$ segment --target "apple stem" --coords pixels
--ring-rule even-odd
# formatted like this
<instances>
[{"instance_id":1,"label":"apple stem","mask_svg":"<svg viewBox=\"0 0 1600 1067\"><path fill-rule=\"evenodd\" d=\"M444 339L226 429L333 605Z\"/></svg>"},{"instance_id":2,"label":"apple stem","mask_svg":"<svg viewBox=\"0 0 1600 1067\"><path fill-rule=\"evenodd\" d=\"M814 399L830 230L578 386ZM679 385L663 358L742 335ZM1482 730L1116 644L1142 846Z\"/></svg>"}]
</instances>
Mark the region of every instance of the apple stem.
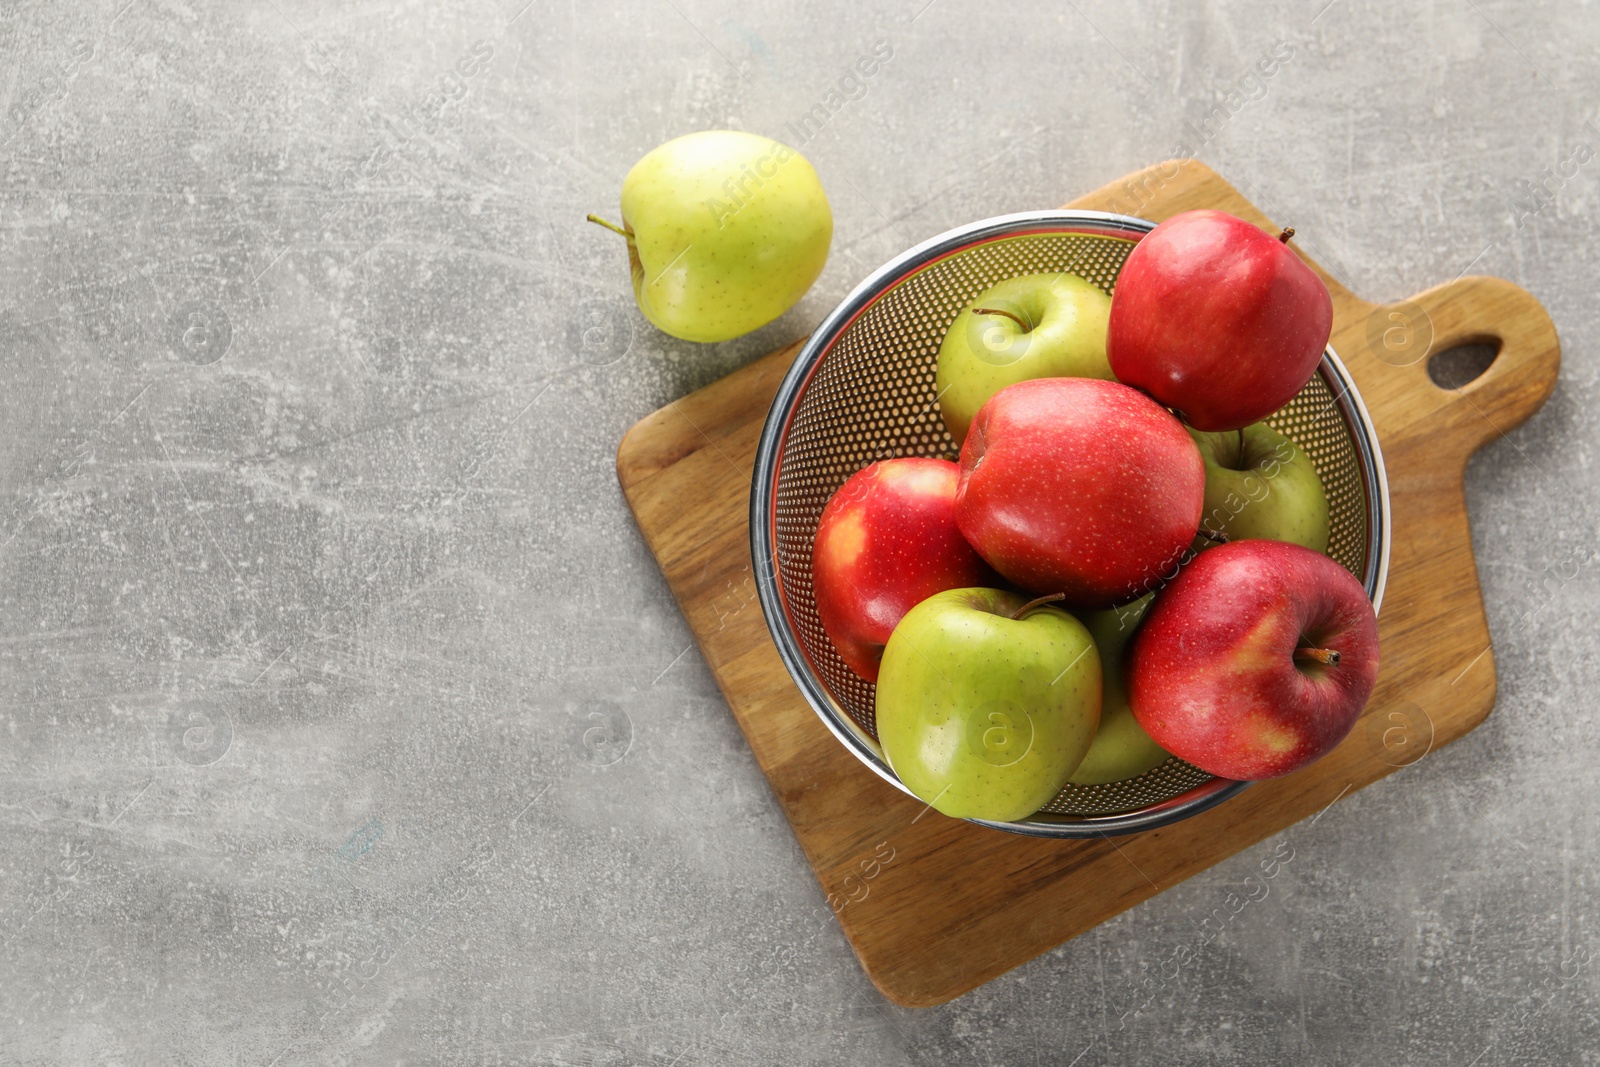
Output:
<instances>
[{"instance_id":1,"label":"apple stem","mask_svg":"<svg viewBox=\"0 0 1600 1067\"><path fill-rule=\"evenodd\" d=\"M1294 653L1294 658L1299 661L1312 661L1330 667L1337 667L1342 657L1338 650L1310 647L1298 647Z\"/></svg>"},{"instance_id":2,"label":"apple stem","mask_svg":"<svg viewBox=\"0 0 1600 1067\"><path fill-rule=\"evenodd\" d=\"M1014 621L1019 620L1032 611L1044 605L1065 599L1065 592L1058 592L1037 598L1023 605L1009 617Z\"/></svg>"},{"instance_id":3,"label":"apple stem","mask_svg":"<svg viewBox=\"0 0 1600 1067\"><path fill-rule=\"evenodd\" d=\"M587 221L597 224L614 232L632 241L634 236L632 232L616 225L594 214L588 214L586 217Z\"/></svg>"},{"instance_id":4,"label":"apple stem","mask_svg":"<svg viewBox=\"0 0 1600 1067\"><path fill-rule=\"evenodd\" d=\"M1287 244L1290 238L1294 237L1296 230L1292 227L1285 228L1279 236L1280 242Z\"/></svg>"},{"instance_id":5,"label":"apple stem","mask_svg":"<svg viewBox=\"0 0 1600 1067\"><path fill-rule=\"evenodd\" d=\"M1202 526L1198 530L1199 535L1217 544L1224 544L1228 543L1229 539L1226 534L1220 531L1209 530Z\"/></svg>"},{"instance_id":6,"label":"apple stem","mask_svg":"<svg viewBox=\"0 0 1600 1067\"><path fill-rule=\"evenodd\" d=\"M1024 331L1031 331L1032 326L1017 315L1003 309L973 308L972 312L976 314L999 315L1006 317L1017 323Z\"/></svg>"}]
</instances>

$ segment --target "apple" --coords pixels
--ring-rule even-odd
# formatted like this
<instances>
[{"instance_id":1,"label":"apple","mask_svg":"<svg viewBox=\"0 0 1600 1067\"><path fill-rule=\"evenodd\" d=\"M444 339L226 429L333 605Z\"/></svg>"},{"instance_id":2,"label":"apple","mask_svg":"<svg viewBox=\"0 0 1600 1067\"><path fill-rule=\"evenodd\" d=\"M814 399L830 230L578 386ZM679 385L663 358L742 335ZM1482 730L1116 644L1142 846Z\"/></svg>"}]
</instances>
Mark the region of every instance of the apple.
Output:
<instances>
[{"instance_id":1,"label":"apple","mask_svg":"<svg viewBox=\"0 0 1600 1067\"><path fill-rule=\"evenodd\" d=\"M1087 629L1068 613L1011 592L987 588L964 588L938 593L916 605L896 626L883 656L875 700L876 730L888 762L903 784L930 806L951 817L1006 821L1027 817L1046 804L1061 789L1090 746L1101 714L1101 664Z\"/></svg>"},{"instance_id":2,"label":"apple","mask_svg":"<svg viewBox=\"0 0 1600 1067\"><path fill-rule=\"evenodd\" d=\"M769 138L741 132L719 130L694 133L664 143L641 158L626 175L621 190L622 227L591 215L587 217L627 238L634 293L644 317L664 332L689 341L710 342L732 339L768 323L795 304L818 277L827 258L833 230L831 209L815 169L795 150Z\"/></svg>"},{"instance_id":3,"label":"apple","mask_svg":"<svg viewBox=\"0 0 1600 1067\"><path fill-rule=\"evenodd\" d=\"M959 469L952 461L927 458L899 458L874 463L852 475L830 498L821 517L812 552L812 580L816 606L823 628L847 665L865 680L876 681L883 650L898 621L919 602L945 589L994 583L994 574L967 543L955 526L953 511Z\"/></svg>"},{"instance_id":4,"label":"apple","mask_svg":"<svg viewBox=\"0 0 1600 1067\"><path fill-rule=\"evenodd\" d=\"M1335 747L1352 728L1369 696L1378 672L1379 644L1375 613L1360 582L1327 555L1281 541L1243 539L1200 553L1161 594L1133 641L1128 670L1128 694L1135 719L1160 746L1212 775L1250 781L1283 775L1311 763Z\"/></svg>"},{"instance_id":5,"label":"apple","mask_svg":"<svg viewBox=\"0 0 1600 1067\"><path fill-rule=\"evenodd\" d=\"M1116 782L1136 777L1169 760L1170 754L1155 743L1134 718L1128 701L1125 680L1125 653L1130 640L1156 595L1148 594L1131 604L1080 616L1096 645L1101 664L1103 692L1100 722L1091 747L1069 779L1074 784L1092 785Z\"/></svg>"},{"instance_id":6,"label":"apple","mask_svg":"<svg viewBox=\"0 0 1600 1067\"><path fill-rule=\"evenodd\" d=\"M936 386L944 422L958 446L963 441L974 415L991 396L1006 386L1035 378L1064 376L1113 379L1104 348L1111 300L1102 290L1077 275L1059 272L1021 276L1004 281L979 294L957 315L942 343L937 361Z\"/></svg>"},{"instance_id":7,"label":"apple","mask_svg":"<svg viewBox=\"0 0 1600 1067\"><path fill-rule=\"evenodd\" d=\"M1229 432L1209 433L1190 429L1205 465L1206 485L1201 530L1226 540L1269 539L1289 542L1325 553L1329 543L1329 507L1324 488L1313 463L1292 441L1263 422ZM1203 535L1197 545L1209 546Z\"/></svg>"},{"instance_id":8,"label":"apple","mask_svg":"<svg viewBox=\"0 0 1600 1067\"><path fill-rule=\"evenodd\" d=\"M1234 430L1261 420L1284 406L1311 378L1328 343L1332 324L1332 301L1326 285L1286 243L1293 229L1276 237L1237 217L1216 210L1196 210L1173 216L1145 235L1128 255L1116 281L1108 327L1106 352L1117 380L1147 392L1160 403L1178 411L1189 425L1204 431Z\"/></svg>"},{"instance_id":9,"label":"apple","mask_svg":"<svg viewBox=\"0 0 1600 1067\"><path fill-rule=\"evenodd\" d=\"M1098 608L1134 598L1157 587L1193 539L1198 528L1205 487L1204 468L1196 444L1169 412L1134 390L1118 383L1080 378L1043 378L1011 385L994 395L975 417L960 454L961 476L955 503L956 524L969 542L1004 578L1038 594L1062 592L1074 607Z\"/></svg>"}]
</instances>

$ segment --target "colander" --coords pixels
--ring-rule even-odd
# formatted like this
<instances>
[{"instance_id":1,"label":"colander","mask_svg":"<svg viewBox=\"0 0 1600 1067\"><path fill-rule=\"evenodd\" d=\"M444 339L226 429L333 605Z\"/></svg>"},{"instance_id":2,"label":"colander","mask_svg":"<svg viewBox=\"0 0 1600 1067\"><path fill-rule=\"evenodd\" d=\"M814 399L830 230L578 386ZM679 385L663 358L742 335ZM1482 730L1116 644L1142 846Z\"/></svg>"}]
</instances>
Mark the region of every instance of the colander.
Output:
<instances>
[{"instance_id":1,"label":"colander","mask_svg":"<svg viewBox=\"0 0 1600 1067\"><path fill-rule=\"evenodd\" d=\"M875 737L874 686L855 675L840 659L819 622L811 584L811 552L820 516L829 497L852 473L877 460L905 456L956 457L957 446L943 425L935 390L936 357L944 334L962 307L984 290L1009 277L1042 272L1074 272L1110 293L1126 256L1154 223L1128 216L1088 211L1039 211L1001 216L957 228L912 248L873 273L827 316L802 349L778 390L758 444L751 496L751 547L761 606L781 658L804 696L832 733L873 772L904 791ZM1269 422L1311 458L1329 495L1331 534L1329 554L1362 580L1375 608L1381 601L1388 560L1389 516L1385 476L1376 434L1351 378L1330 346L1309 384ZM1152 829L1197 814L1234 796L1249 783L1216 778L1175 757L1136 778L1099 786L1068 785L1037 813L1018 822L975 822L1002 830L1042 837L1079 838Z\"/></svg>"}]
</instances>

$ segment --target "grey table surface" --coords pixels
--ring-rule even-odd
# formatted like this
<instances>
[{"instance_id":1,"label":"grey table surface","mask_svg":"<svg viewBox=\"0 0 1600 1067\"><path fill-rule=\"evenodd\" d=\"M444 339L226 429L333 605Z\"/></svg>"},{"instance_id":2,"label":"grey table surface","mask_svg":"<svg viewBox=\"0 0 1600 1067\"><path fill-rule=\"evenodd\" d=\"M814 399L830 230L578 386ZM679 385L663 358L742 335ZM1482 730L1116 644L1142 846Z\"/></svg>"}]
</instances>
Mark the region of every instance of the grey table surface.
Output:
<instances>
[{"instance_id":1,"label":"grey table surface","mask_svg":"<svg viewBox=\"0 0 1600 1067\"><path fill-rule=\"evenodd\" d=\"M1600 1062L1597 802L1596 445L1595 273L1600 24L1593 5L1502 0L1021 3L653 0L619 4L510 0L7 0L0 12L2 166L0 242L0 1064L829 1064L1396 1063L1446 1065ZM862 275L910 244L979 217L1056 204L1184 147L1241 186L1359 295L1394 300L1470 270L1512 278L1546 302L1566 347L1561 383L1543 413L1472 462L1466 488L1502 687L1495 715L1468 737L945 1007L892 1007L866 983L644 545L615 483L613 451L633 421L806 332ZM626 169L657 142L698 128L735 127L773 134L843 89L805 149L830 191L838 227L827 270L794 311L740 341L699 347L654 332L633 306L622 248L582 216L614 211ZM1201 921L1282 845L1293 862L1186 967L1168 963ZM846 76L875 46L892 54L870 79Z\"/></svg>"}]
</instances>

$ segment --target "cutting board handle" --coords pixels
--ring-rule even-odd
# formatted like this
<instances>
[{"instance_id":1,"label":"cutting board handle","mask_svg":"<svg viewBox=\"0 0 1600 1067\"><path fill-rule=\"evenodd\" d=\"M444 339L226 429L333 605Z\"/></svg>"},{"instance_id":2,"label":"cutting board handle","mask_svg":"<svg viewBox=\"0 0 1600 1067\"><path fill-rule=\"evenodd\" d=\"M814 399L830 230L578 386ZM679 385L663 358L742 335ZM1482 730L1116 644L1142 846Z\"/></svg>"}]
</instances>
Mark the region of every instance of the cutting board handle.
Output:
<instances>
[{"instance_id":1,"label":"cutting board handle","mask_svg":"<svg viewBox=\"0 0 1600 1067\"><path fill-rule=\"evenodd\" d=\"M1409 432L1430 434L1463 450L1462 459L1523 423L1536 412L1553 391L1559 374L1560 346L1555 326L1541 304L1524 289L1506 280L1484 276L1468 276L1430 289L1400 303L1376 306L1366 324L1367 348L1383 365L1377 370L1409 395L1401 421ZM1456 346L1489 343L1499 351L1481 375L1457 389L1435 385L1427 370L1430 360Z\"/></svg>"}]
</instances>

